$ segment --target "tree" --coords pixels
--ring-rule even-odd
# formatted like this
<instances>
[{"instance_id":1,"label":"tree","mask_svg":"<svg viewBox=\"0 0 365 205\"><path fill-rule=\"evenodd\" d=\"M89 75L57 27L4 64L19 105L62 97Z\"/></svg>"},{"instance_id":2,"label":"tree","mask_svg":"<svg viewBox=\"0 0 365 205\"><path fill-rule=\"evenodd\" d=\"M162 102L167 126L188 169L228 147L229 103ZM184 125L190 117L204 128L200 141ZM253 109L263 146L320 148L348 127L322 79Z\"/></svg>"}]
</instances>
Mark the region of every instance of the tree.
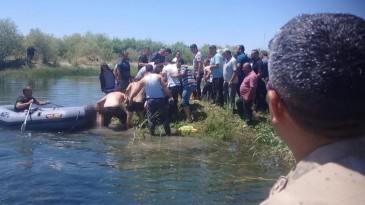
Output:
<instances>
[{"instance_id":1,"label":"tree","mask_svg":"<svg viewBox=\"0 0 365 205\"><path fill-rule=\"evenodd\" d=\"M78 58L81 57L81 48L80 44L84 43L83 42L83 38L80 33L75 33L74 35L68 36L63 37L64 46L63 46L66 51L64 56L68 59L70 63L76 63Z\"/></svg>"},{"instance_id":2,"label":"tree","mask_svg":"<svg viewBox=\"0 0 365 205\"><path fill-rule=\"evenodd\" d=\"M0 61L2 61L9 57L13 56L16 57L21 53L23 49L22 44L22 35L18 32L17 27L14 22L9 19L0 19Z\"/></svg>"},{"instance_id":3,"label":"tree","mask_svg":"<svg viewBox=\"0 0 365 205\"><path fill-rule=\"evenodd\" d=\"M37 55L41 57L43 63L49 64L50 63L54 64L57 63L58 52L58 48L59 44L57 38L56 38L52 35L43 33L43 32L38 29L31 29L29 33L26 37L26 43L30 45L31 45L37 49L36 54Z\"/></svg>"}]
</instances>

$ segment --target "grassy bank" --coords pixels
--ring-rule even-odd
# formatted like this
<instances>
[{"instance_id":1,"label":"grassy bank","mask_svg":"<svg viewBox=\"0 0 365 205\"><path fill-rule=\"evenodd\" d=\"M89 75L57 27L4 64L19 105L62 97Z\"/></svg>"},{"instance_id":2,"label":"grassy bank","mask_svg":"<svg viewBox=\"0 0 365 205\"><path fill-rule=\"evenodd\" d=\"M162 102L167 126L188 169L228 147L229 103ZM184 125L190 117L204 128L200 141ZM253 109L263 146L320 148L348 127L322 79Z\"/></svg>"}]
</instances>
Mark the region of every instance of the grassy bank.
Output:
<instances>
[{"instance_id":1,"label":"grassy bank","mask_svg":"<svg viewBox=\"0 0 365 205\"><path fill-rule=\"evenodd\" d=\"M3 71L0 72L0 77L4 77L23 78L41 78L52 77L73 76L94 76L98 75L100 71L97 69L83 69L72 67L58 67L56 68L52 67L32 68L32 69L25 67L18 69L7 69Z\"/></svg>"},{"instance_id":2,"label":"grassy bank","mask_svg":"<svg viewBox=\"0 0 365 205\"><path fill-rule=\"evenodd\" d=\"M275 132L271 124L268 114L258 113L254 113L254 126L247 127L243 127L243 120L237 115L233 114L230 109L223 109L211 104L210 102L202 101L196 101L192 112L194 116L198 116L196 124L197 128L203 133L209 136L227 141L236 141L240 143L244 143L244 146L249 149L249 151L253 158L258 158L286 163L292 163L294 159L289 149ZM201 117L200 118L202 112L207 118Z\"/></svg>"},{"instance_id":3,"label":"grassy bank","mask_svg":"<svg viewBox=\"0 0 365 205\"><path fill-rule=\"evenodd\" d=\"M77 67L73 66L51 67L36 67L30 68L26 66L24 66L20 68L10 68L0 71L0 77L26 78L40 78L51 77L74 76L98 76L100 72L100 70L99 66L93 66L95 67L87 66ZM137 73L137 67L136 63L131 63L131 75L135 76Z\"/></svg>"},{"instance_id":4,"label":"grassy bank","mask_svg":"<svg viewBox=\"0 0 365 205\"><path fill-rule=\"evenodd\" d=\"M270 122L268 114L258 113L254 113L254 117L255 125L250 127L243 127L243 121L238 115L232 114L231 110L218 107L206 101L194 101L191 102L191 109L194 119L194 123L189 124L184 123L184 114L181 108L176 121L171 121L170 124L173 132L177 132L178 128L185 125L191 125L199 132L187 134L193 137L212 137L224 141L234 142L239 144L247 150L247 154L252 155L252 158L265 161L268 163L272 163L289 164L294 162L294 159L289 149L275 132ZM156 129L156 133L160 132L164 133L162 126ZM147 132L147 128L144 128L143 132ZM136 124L136 118L134 118L135 122Z\"/></svg>"}]
</instances>

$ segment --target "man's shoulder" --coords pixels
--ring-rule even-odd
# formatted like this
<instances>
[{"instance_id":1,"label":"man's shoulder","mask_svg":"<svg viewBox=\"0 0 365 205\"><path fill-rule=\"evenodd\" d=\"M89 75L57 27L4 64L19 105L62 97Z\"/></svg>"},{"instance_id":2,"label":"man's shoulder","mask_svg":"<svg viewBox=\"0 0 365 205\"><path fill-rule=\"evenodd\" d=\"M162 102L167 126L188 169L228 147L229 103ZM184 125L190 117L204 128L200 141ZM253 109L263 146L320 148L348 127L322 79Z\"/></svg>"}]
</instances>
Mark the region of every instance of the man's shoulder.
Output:
<instances>
[{"instance_id":1,"label":"man's shoulder","mask_svg":"<svg viewBox=\"0 0 365 205\"><path fill-rule=\"evenodd\" d=\"M140 59L146 59L148 58L144 55L140 55L139 58Z\"/></svg>"},{"instance_id":2,"label":"man's shoulder","mask_svg":"<svg viewBox=\"0 0 365 205\"><path fill-rule=\"evenodd\" d=\"M252 70L247 76L248 78L257 79L257 74Z\"/></svg>"},{"instance_id":3,"label":"man's shoulder","mask_svg":"<svg viewBox=\"0 0 365 205\"><path fill-rule=\"evenodd\" d=\"M223 58L223 56L219 53L218 52L213 56L216 58Z\"/></svg>"},{"instance_id":4,"label":"man's shoulder","mask_svg":"<svg viewBox=\"0 0 365 205\"><path fill-rule=\"evenodd\" d=\"M302 164L293 171L286 177L281 177L274 186L271 191L270 196L263 204L299 204L300 201L304 204L361 204L365 199L365 190L362 188L365 187L365 176L353 170L336 163L331 162L321 165L319 165L314 162L306 162L304 165Z\"/></svg>"},{"instance_id":5,"label":"man's shoulder","mask_svg":"<svg viewBox=\"0 0 365 205\"><path fill-rule=\"evenodd\" d=\"M235 65L236 65L237 61L235 57L234 59L233 55L229 61L230 64Z\"/></svg>"},{"instance_id":6,"label":"man's shoulder","mask_svg":"<svg viewBox=\"0 0 365 205\"><path fill-rule=\"evenodd\" d=\"M21 101L25 100L24 96L18 96L16 100L17 102L20 101Z\"/></svg>"},{"instance_id":7,"label":"man's shoulder","mask_svg":"<svg viewBox=\"0 0 365 205\"><path fill-rule=\"evenodd\" d=\"M33 99L34 102L38 102L37 101L33 96L28 99L27 99L23 96L22 95L20 96L16 99L16 102L20 102L23 103L28 102L28 101Z\"/></svg>"}]
</instances>

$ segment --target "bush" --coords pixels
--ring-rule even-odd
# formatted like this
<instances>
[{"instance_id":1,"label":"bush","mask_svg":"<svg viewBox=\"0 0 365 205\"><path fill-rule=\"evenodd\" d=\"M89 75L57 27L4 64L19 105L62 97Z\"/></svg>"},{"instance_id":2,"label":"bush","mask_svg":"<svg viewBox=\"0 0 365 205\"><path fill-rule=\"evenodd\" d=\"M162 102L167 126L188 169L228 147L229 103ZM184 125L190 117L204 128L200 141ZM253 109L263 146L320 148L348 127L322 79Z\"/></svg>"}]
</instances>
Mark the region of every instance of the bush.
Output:
<instances>
[{"instance_id":1,"label":"bush","mask_svg":"<svg viewBox=\"0 0 365 205\"><path fill-rule=\"evenodd\" d=\"M9 57L13 56L14 57L20 57L22 53L23 50L25 54L25 49L23 49L22 42L22 35L18 32L17 27L14 22L8 19L0 19L0 61L2 61Z\"/></svg>"},{"instance_id":2,"label":"bush","mask_svg":"<svg viewBox=\"0 0 365 205\"><path fill-rule=\"evenodd\" d=\"M26 44L27 44L36 48L35 56L40 56L42 60L42 63L49 64L55 64L57 63L58 51L58 47L59 43L57 39L52 35L43 33L38 29L31 29L30 32L26 38Z\"/></svg>"}]
</instances>

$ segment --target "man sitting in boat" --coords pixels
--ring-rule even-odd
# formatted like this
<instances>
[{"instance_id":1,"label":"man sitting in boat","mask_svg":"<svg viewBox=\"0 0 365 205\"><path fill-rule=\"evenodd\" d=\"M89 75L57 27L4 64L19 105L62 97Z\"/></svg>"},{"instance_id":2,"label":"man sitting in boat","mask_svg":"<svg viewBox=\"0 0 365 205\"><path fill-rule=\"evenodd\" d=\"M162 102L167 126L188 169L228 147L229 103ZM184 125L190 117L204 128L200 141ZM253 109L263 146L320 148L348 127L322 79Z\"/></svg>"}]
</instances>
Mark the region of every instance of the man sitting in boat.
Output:
<instances>
[{"instance_id":1,"label":"man sitting in boat","mask_svg":"<svg viewBox=\"0 0 365 205\"><path fill-rule=\"evenodd\" d=\"M102 121L103 126L108 127L109 123L110 124L112 116L113 117L117 117L122 125L125 126L127 117L126 110L122 103L124 102L126 98L124 94L123 93L118 91L115 91L108 94L102 98L97 102L97 108L103 116L103 123Z\"/></svg>"},{"instance_id":2,"label":"man sitting in boat","mask_svg":"<svg viewBox=\"0 0 365 205\"><path fill-rule=\"evenodd\" d=\"M32 91L31 87L27 86L26 85L23 89L23 95L18 97L14 106L14 111L17 112L23 112L28 110L30 106L31 103L33 103L37 105L45 105L51 103L48 101L37 101L32 95Z\"/></svg>"}]
</instances>

